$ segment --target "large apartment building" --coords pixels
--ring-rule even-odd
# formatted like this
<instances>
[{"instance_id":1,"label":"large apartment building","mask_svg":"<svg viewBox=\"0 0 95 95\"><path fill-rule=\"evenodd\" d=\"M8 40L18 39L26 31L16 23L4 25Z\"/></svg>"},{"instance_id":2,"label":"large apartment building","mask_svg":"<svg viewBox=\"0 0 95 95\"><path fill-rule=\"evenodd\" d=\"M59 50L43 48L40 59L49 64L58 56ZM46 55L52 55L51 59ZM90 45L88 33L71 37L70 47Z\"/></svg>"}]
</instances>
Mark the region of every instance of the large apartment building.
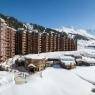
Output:
<instances>
[{"instance_id":1,"label":"large apartment building","mask_svg":"<svg viewBox=\"0 0 95 95\"><path fill-rule=\"evenodd\" d=\"M5 42L6 38L5 40L6 27L7 28L6 24L4 20L0 18L0 62L7 60L6 59L6 51L5 53L6 49L6 40Z\"/></svg>"},{"instance_id":2,"label":"large apartment building","mask_svg":"<svg viewBox=\"0 0 95 95\"><path fill-rule=\"evenodd\" d=\"M4 20L0 18L0 62L4 61L9 58L13 57L15 54L15 36L16 32L15 29L8 27Z\"/></svg>"},{"instance_id":3,"label":"large apartment building","mask_svg":"<svg viewBox=\"0 0 95 95\"><path fill-rule=\"evenodd\" d=\"M60 51L60 42L61 36L62 35L58 34L56 36L56 51Z\"/></svg>"},{"instance_id":4,"label":"large apartment building","mask_svg":"<svg viewBox=\"0 0 95 95\"><path fill-rule=\"evenodd\" d=\"M32 44L31 49L32 53L37 54L35 53L40 53L41 51L41 33L37 33L39 32L36 30L31 32L32 36L32 41L31 46Z\"/></svg>"},{"instance_id":5,"label":"large apartment building","mask_svg":"<svg viewBox=\"0 0 95 95\"><path fill-rule=\"evenodd\" d=\"M34 30L31 32L27 30L19 30L18 32L17 30L16 37L16 54L25 54L34 53L34 54L42 52L41 51L41 34L37 32L39 31L35 30Z\"/></svg>"},{"instance_id":6,"label":"large apartment building","mask_svg":"<svg viewBox=\"0 0 95 95\"><path fill-rule=\"evenodd\" d=\"M47 52L62 51L70 51L77 50L77 41L64 35L64 33L59 33L49 32L51 33L43 32L41 33L36 30L32 30L31 32L27 30L20 30L22 31L18 31L16 34L16 54L28 54L30 53L35 54L43 52Z\"/></svg>"},{"instance_id":7,"label":"large apartment building","mask_svg":"<svg viewBox=\"0 0 95 95\"><path fill-rule=\"evenodd\" d=\"M5 37L6 41L5 39L6 43L6 57L9 58L14 56L15 54L15 36L16 32L15 29L11 28L7 26L7 29L5 33Z\"/></svg>"},{"instance_id":8,"label":"large apartment building","mask_svg":"<svg viewBox=\"0 0 95 95\"><path fill-rule=\"evenodd\" d=\"M15 29L8 27L4 20L2 19L0 19L0 62L2 62L9 58L14 56L15 55L19 54L20 55L28 54L30 53L35 54L45 52L63 51L72 51L77 50L77 41L75 39L71 38L70 38L63 33L50 31L51 32L42 31L42 32L37 30L33 30L29 31L28 29L24 30L26 29L19 29L17 32Z\"/></svg>"},{"instance_id":9,"label":"large apartment building","mask_svg":"<svg viewBox=\"0 0 95 95\"><path fill-rule=\"evenodd\" d=\"M45 32L41 34L41 52L48 52L49 51L48 47L49 49L48 44L49 38L49 34Z\"/></svg>"},{"instance_id":10,"label":"large apartment building","mask_svg":"<svg viewBox=\"0 0 95 95\"><path fill-rule=\"evenodd\" d=\"M31 53L31 35L28 31L23 29L19 29L16 33L15 39L16 39L15 43L16 43L15 45L16 49L15 47L15 52L16 56L18 54L22 55L20 54L24 54Z\"/></svg>"},{"instance_id":11,"label":"large apartment building","mask_svg":"<svg viewBox=\"0 0 95 95\"><path fill-rule=\"evenodd\" d=\"M16 46L15 50L15 54L18 55L18 54L21 55L22 53L22 36L23 30L18 30L17 32L16 30L15 41L15 48Z\"/></svg>"}]
</instances>

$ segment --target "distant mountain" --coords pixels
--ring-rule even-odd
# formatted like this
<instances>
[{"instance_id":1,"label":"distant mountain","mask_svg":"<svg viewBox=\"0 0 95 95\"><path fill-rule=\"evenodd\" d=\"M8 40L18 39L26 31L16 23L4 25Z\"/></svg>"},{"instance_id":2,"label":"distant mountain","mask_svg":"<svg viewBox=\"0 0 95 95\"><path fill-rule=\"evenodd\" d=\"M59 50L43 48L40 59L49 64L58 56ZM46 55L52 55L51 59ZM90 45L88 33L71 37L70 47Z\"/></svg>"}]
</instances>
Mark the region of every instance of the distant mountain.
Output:
<instances>
[{"instance_id":1,"label":"distant mountain","mask_svg":"<svg viewBox=\"0 0 95 95\"><path fill-rule=\"evenodd\" d=\"M84 40L95 39L95 37L92 33L91 35L89 30L79 29L77 29L73 27L61 27L63 28L55 29L61 32L63 31L67 33L69 35L70 34L75 35L75 38L80 40Z\"/></svg>"},{"instance_id":2,"label":"distant mountain","mask_svg":"<svg viewBox=\"0 0 95 95\"><path fill-rule=\"evenodd\" d=\"M4 19L5 20L7 25L15 29L21 28L25 28L25 27L22 22L18 21L16 18L4 15L0 13L0 18Z\"/></svg>"},{"instance_id":3,"label":"distant mountain","mask_svg":"<svg viewBox=\"0 0 95 95\"><path fill-rule=\"evenodd\" d=\"M38 32L48 32L48 33L52 32L64 34L66 36L68 36L70 34L74 35L74 38L77 39L82 40L80 39L84 40L95 39L95 37L88 32L91 32L93 34L95 31L89 30L91 29L88 30L78 29L71 27L64 27L57 29L46 28L46 27L36 24L30 23L26 23L22 22L15 18L10 16L6 16L6 15L0 13L0 18L4 19L6 21L7 25L17 30L20 28L26 29L30 30L30 31L34 29L38 30Z\"/></svg>"},{"instance_id":4,"label":"distant mountain","mask_svg":"<svg viewBox=\"0 0 95 95\"><path fill-rule=\"evenodd\" d=\"M90 34L95 35L95 29L87 29L87 30Z\"/></svg>"},{"instance_id":5,"label":"distant mountain","mask_svg":"<svg viewBox=\"0 0 95 95\"><path fill-rule=\"evenodd\" d=\"M29 23L24 23L20 21L15 18L10 16L6 16L6 15L0 13L0 18L4 19L5 20L7 25L17 30L23 28L23 29L27 29L30 30L30 31L34 29L38 31L39 32L48 32L48 33L52 32L59 33L59 31L49 28L47 28L43 26L37 24ZM65 34L63 35L67 36L67 33L63 32L60 34Z\"/></svg>"}]
</instances>

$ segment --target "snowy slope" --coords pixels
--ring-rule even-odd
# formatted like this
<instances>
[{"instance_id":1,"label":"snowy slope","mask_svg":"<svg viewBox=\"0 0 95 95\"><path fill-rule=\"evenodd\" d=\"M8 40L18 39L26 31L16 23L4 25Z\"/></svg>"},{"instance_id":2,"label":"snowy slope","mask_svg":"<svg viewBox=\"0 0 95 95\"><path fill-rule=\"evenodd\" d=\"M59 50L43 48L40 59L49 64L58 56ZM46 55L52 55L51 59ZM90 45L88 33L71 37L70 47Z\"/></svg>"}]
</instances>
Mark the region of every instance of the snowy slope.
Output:
<instances>
[{"instance_id":1,"label":"snowy slope","mask_svg":"<svg viewBox=\"0 0 95 95\"><path fill-rule=\"evenodd\" d=\"M13 86L13 88L7 88L0 93L0 95L7 95L6 93L7 90L9 94L8 95L94 95L91 91L93 87L93 85L86 81L80 78L70 71L62 69L47 68L47 69L42 72L42 77L39 76L39 74L37 74L30 76L31 77L27 79L29 79L26 84L16 85Z\"/></svg>"},{"instance_id":2,"label":"snowy slope","mask_svg":"<svg viewBox=\"0 0 95 95\"><path fill-rule=\"evenodd\" d=\"M71 33L72 34L76 34L81 35L85 37L91 38L95 38L95 36L94 36L91 34L89 34L91 33L86 30L82 29L77 29L73 27L64 27L57 29L57 30L61 32L63 31L67 33L67 34Z\"/></svg>"},{"instance_id":3,"label":"snowy slope","mask_svg":"<svg viewBox=\"0 0 95 95\"><path fill-rule=\"evenodd\" d=\"M14 75L10 73L4 71L0 71L0 95L12 95L14 93L12 93L15 82L14 81Z\"/></svg>"},{"instance_id":4,"label":"snowy slope","mask_svg":"<svg viewBox=\"0 0 95 95\"><path fill-rule=\"evenodd\" d=\"M43 77L41 79L38 75L38 78L36 75L35 79L31 80L32 81L26 84L27 85L16 86L17 94L18 95L27 95L25 94L30 95L90 95L91 92L90 92L92 85L88 83L83 80L82 80L78 77L72 73L66 70L58 69L49 68L45 70L42 74ZM20 91L23 90L23 92Z\"/></svg>"},{"instance_id":5,"label":"snowy slope","mask_svg":"<svg viewBox=\"0 0 95 95\"><path fill-rule=\"evenodd\" d=\"M95 84L95 66L91 66L89 67L78 67L72 70L71 71L77 75L78 76L79 76L85 80L89 81L90 82L93 84Z\"/></svg>"},{"instance_id":6,"label":"snowy slope","mask_svg":"<svg viewBox=\"0 0 95 95\"><path fill-rule=\"evenodd\" d=\"M80 50L88 48L90 49L94 49L95 50L94 46L95 48L95 40L90 40L92 39L88 40L79 40L77 41L77 45L78 49L82 49ZM89 46L90 46L90 47L89 48Z\"/></svg>"}]
</instances>

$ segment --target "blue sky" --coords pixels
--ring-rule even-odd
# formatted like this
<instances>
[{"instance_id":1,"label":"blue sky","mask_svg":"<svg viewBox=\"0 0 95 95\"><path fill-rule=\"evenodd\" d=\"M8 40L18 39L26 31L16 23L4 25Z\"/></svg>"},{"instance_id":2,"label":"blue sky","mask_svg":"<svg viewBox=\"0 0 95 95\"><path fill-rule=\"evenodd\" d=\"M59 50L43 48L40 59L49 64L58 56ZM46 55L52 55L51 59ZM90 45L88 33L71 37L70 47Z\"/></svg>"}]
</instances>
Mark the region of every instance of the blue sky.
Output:
<instances>
[{"instance_id":1,"label":"blue sky","mask_svg":"<svg viewBox=\"0 0 95 95\"><path fill-rule=\"evenodd\" d=\"M72 26L82 28L89 29L95 29L95 0L0 0L0 12L5 14L8 15L16 17L20 20L26 22L30 22L35 23L48 27L54 28L64 26Z\"/></svg>"}]
</instances>

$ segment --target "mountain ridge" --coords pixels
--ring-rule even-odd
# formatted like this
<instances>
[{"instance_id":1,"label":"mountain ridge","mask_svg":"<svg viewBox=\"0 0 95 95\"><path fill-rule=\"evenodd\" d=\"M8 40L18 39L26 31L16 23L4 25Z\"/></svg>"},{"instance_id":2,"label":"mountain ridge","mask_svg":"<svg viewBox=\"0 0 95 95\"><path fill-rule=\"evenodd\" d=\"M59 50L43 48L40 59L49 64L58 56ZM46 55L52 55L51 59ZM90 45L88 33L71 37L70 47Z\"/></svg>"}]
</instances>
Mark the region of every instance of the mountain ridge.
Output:
<instances>
[{"instance_id":1,"label":"mountain ridge","mask_svg":"<svg viewBox=\"0 0 95 95\"><path fill-rule=\"evenodd\" d=\"M83 38L84 40L95 39L95 36L89 33L89 30L84 29L80 29L72 27L62 27L57 29L55 29L61 32L63 31L67 33L68 34L77 35L75 36L79 38L77 39L79 39Z\"/></svg>"},{"instance_id":2,"label":"mountain ridge","mask_svg":"<svg viewBox=\"0 0 95 95\"><path fill-rule=\"evenodd\" d=\"M63 33L64 33L65 36L69 36L67 35L71 34L75 36L74 38L80 40L81 39L85 40L94 39L94 36L90 34L85 30L81 29L76 29L73 27L64 27L57 29L46 28L46 27L36 24L30 23L25 23L20 21L16 18L15 17L7 16L3 14L0 13L0 18L4 19L5 21L8 25L9 26L17 30L20 28L27 29L31 31L33 29L39 30L37 31L40 32L45 32L43 31L47 32L51 32L51 31L56 33L60 33L58 32Z\"/></svg>"}]
</instances>

